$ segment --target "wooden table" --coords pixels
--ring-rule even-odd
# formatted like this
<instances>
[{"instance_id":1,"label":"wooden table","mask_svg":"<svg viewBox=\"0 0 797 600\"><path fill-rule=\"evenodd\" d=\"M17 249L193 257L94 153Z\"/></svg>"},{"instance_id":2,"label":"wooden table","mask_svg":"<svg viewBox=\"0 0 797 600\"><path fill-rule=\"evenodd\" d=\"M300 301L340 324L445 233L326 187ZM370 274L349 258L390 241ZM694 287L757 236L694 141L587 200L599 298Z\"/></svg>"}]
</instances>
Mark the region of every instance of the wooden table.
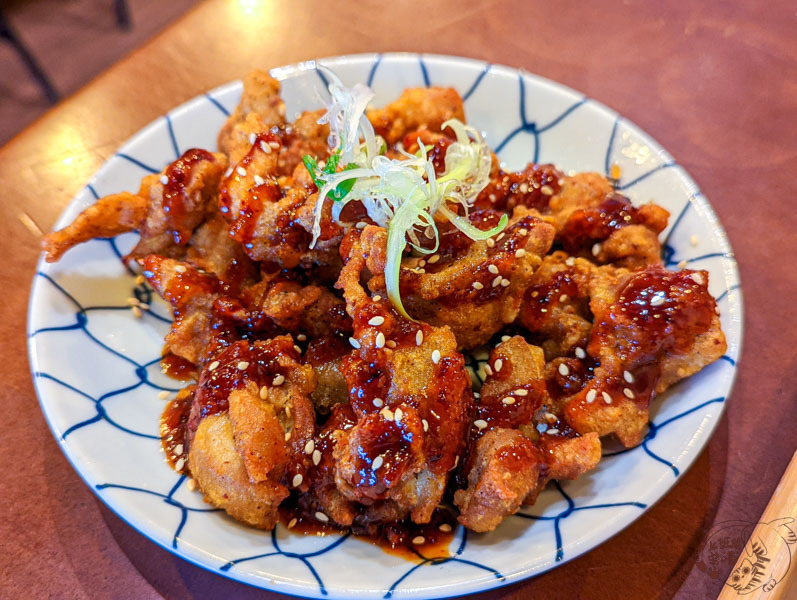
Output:
<instances>
[{"instance_id":1,"label":"wooden table","mask_svg":"<svg viewBox=\"0 0 797 600\"><path fill-rule=\"evenodd\" d=\"M208 1L36 122L0 151L2 284L5 297L2 307L0 355L5 374L0 389L3 418L0 427L0 566L0 597L114 598L273 597L192 566L154 545L110 513L69 466L47 428L32 390L25 345L25 313L40 241L22 215L26 213L46 231L64 206L119 144L145 124L191 96L242 75L253 66L269 67L343 53L400 50L458 54L523 68L567 84L611 106L655 136L695 178L711 200L729 234L741 266L746 314L744 349L736 387L714 437L694 466L656 506L612 540L574 561L541 576L482 597L701 598L716 596L729 567L713 578L696 567L702 544L711 525L728 519L757 520L795 448L797 437L797 367L793 310L797 294L795 184L797 165L797 18L792 2L705 2L692 7L636 2L555 3L538 1L430 2L344 2Z\"/></svg>"}]
</instances>

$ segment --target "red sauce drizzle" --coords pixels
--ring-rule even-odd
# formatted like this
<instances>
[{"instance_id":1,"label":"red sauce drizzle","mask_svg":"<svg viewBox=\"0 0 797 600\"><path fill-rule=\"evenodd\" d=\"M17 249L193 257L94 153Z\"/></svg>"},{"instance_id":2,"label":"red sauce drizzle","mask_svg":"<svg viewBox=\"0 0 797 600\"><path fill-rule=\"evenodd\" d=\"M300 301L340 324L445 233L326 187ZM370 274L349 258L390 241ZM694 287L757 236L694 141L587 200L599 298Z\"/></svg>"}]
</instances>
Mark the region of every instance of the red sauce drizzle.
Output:
<instances>
[{"instance_id":1,"label":"red sauce drizzle","mask_svg":"<svg viewBox=\"0 0 797 600\"><path fill-rule=\"evenodd\" d=\"M181 381L187 381L195 379L197 375L197 370L195 365L186 359L172 353L168 353L161 358L160 364L162 373L173 379Z\"/></svg>"},{"instance_id":2,"label":"red sauce drizzle","mask_svg":"<svg viewBox=\"0 0 797 600\"><path fill-rule=\"evenodd\" d=\"M181 390L177 396L168 403L161 417L160 431L162 446L169 464L176 469L176 465L179 460L187 456L188 449L186 443L186 427L194 398L194 385ZM180 472L188 473L187 459Z\"/></svg>"},{"instance_id":3,"label":"red sauce drizzle","mask_svg":"<svg viewBox=\"0 0 797 600\"><path fill-rule=\"evenodd\" d=\"M550 164L537 164L531 163L522 171L509 173L502 170L496 175L479 195L475 203L476 207L511 211L516 205L521 205L536 209L542 212L546 212L552 195L558 194L561 189L559 180L565 175L554 166Z\"/></svg>"},{"instance_id":4,"label":"red sauce drizzle","mask_svg":"<svg viewBox=\"0 0 797 600\"><path fill-rule=\"evenodd\" d=\"M186 227L185 222L189 201L185 192L185 187L190 181L194 167L202 161L215 162L214 156L205 150L197 149L189 149L178 159L170 164L165 171L165 175L168 181L164 184L163 193L163 210L166 215L166 219L176 244L183 245L189 241L193 229Z\"/></svg>"}]
</instances>

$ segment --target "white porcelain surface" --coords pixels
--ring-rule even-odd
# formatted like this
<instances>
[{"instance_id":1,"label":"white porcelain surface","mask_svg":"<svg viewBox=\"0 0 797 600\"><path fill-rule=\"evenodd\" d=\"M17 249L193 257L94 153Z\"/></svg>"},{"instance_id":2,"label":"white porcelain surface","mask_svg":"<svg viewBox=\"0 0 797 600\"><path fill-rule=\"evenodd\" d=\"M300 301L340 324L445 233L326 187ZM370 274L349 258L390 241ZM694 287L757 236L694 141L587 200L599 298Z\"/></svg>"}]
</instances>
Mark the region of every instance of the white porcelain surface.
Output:
<instances>
[{"instance_id":1,"label":"white porcelain surface","mask_svg":"<svg viewBox=\"0 0 797 600\"><path fill-rule=\"evenodd\" d=\"M157 392L180 387L160 373L158 359L170 317L165 303L153 297L153 313L134 319L124 300L137 292L146 302L151 291L137 285L118 257L135 244L134 234L89 243L72 250L56 265L40 263L31 296L29 314L29 348L35 384L46 419L70 461L96 494L128 523L160 545L209 570L255 585L286 593L314 597L446 597L492 588L548 570L593 548L637 518L676 482L707 442L720 417L734 378L741 339L742 308L737 269L728 241L712 209L691 178L653 139L606 107L556 83L512 69L459 58L408 54L352 56L321 60L348 84L367 82L376 90L376 105L390 101L408 86L443 85L456 87L464 97L468 120L487 134L488 141L510 168L520 168L531 160L554 163L565 170L606 172L612 163L621 167L619 189L637 203L653 199L671 212L670 226L663 236L670 268L682 261L710 272L710 290L718 299L728 343L727 355L655 402L650 415L654 426L643 446L605 458L594 472L576 481L549 486L534 507L527 507L489 534L455 532L451 559L406 561L352 537L301 538L279 526L272 534L246 528L205 504L165 462L158 437L159 417L164 405ZM100 195L135 189L149 169L159 170L191 146L214 149L217 132L241 95L241 82L233 82L178 107L134 136L105 164L59 219L61 228ZM312 62L273 70L283 83L289 113L318 106L315 92L321 82Z\"/></svg>"}]
</instances>

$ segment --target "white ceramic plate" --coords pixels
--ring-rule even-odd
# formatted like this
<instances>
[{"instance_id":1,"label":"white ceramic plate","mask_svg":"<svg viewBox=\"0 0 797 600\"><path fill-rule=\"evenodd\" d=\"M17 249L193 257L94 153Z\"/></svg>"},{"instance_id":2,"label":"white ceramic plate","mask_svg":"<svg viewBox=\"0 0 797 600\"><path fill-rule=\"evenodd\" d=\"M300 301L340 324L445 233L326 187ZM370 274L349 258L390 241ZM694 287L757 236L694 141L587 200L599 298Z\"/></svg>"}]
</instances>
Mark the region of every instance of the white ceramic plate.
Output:
<instances>
[{"instance_id":1,"label":"white ceramic plate","mask_svg":"<svg viewBox=\"0 0 797 600\"><path fill-rule=\"evenodd\" d=\"M377 106L396 98L405 87L429 85L454 86L463 95L468 120L482 131L510 168L520 168L531 160L554 163L566 170L607 172L613 163L621 166L620 190L638 203L653 199L671 212L670 226L663 234L667 262L672 268L681 261L710 272L710 292L718 299L728 343L728 354L654 403L651 432L640 447L605 458L594 472L577 481L551 485L533 507L527 507L487 535L456 531L450 559L406 561L353 537L301 537L278 526L271 534L247 528L208 506L165 462L158 437L159 417L164 405L157 392L177 389L177 383L161 375L158 363L170 312L146 287L136 287L133 276L118 259L136 243L133 233L80 246L55 265L41 263L32 290L29 313L29 349L35 384L47 421L71 463L102 500L135 529L185 559L227 577L284 593L315 597L449 597L496 587L548 570L587 551L627 526L667 492L705 446L721 415L734 378L741 339L742 308L737 269L728 240L711 207L687 173L652 138L604 106L556 83L513 69L460 58L406 54L345 56L321 61L348 85L365 81L375 90ZM62 227L99 196L124 190L137 191L140 177L159 170L191 146L215 149L217 132L240 98L241 84L236 81L186 103L143 129L119 149L68 207L56 225ZM273 70L283 83L289 113L319 106L315 90L323 88L313 62ZM124 301L133 294L154 306L142 319L135 319Z\"/></svg>"}]
</instances>

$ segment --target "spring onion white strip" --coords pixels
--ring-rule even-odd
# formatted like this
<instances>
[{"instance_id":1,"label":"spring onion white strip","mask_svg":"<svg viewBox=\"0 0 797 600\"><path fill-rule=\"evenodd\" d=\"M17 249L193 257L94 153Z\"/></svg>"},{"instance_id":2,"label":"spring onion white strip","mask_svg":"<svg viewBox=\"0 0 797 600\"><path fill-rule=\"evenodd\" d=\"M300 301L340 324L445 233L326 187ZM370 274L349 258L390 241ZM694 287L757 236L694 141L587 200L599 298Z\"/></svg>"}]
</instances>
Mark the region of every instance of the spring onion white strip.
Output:
<instances>
[{"instance_id":1,"label":"spring onion white strip","mask_svg":"<svg viewBox=\"0 0 797 600\"><path fill-rule=\"evenodd\" d=\"M374 93L361 83L346 89L334 74L327 71L332 99L319 123L329 123L332 151L340 154L338 168L347 168L336 173L314 173L316 181L323 183L315 206L312 249L320 236L323 205L328 196L343 182L354 180L348 192L332 205L332 218L339 223L342 209L351 201L360 201L369 217L388 232L385 278L388 298L402 315L410 319L402 304L399 289L402 256L408 245L418 252L426 255L436 252L439 246L439 234L434 215L440 215L452 223L462 233L475 240L484 240L503 231L509 219L505 214L496 226L487 231L480 230L469 221L468 214L475 199L488 183L492 157L489 149L477 130L455 119L444 122L442 128L450 128L457 139L447 148L444 173L437 176L426 146L418 139L419 150L414 155L401 151L402 159L392 159L377 152L382 142L364 113ZM434 240L434 249L424 248L418 239L421 233ZM448 203L461 206L459 211L452 210Z\"/></svg>"}]
</instances>

